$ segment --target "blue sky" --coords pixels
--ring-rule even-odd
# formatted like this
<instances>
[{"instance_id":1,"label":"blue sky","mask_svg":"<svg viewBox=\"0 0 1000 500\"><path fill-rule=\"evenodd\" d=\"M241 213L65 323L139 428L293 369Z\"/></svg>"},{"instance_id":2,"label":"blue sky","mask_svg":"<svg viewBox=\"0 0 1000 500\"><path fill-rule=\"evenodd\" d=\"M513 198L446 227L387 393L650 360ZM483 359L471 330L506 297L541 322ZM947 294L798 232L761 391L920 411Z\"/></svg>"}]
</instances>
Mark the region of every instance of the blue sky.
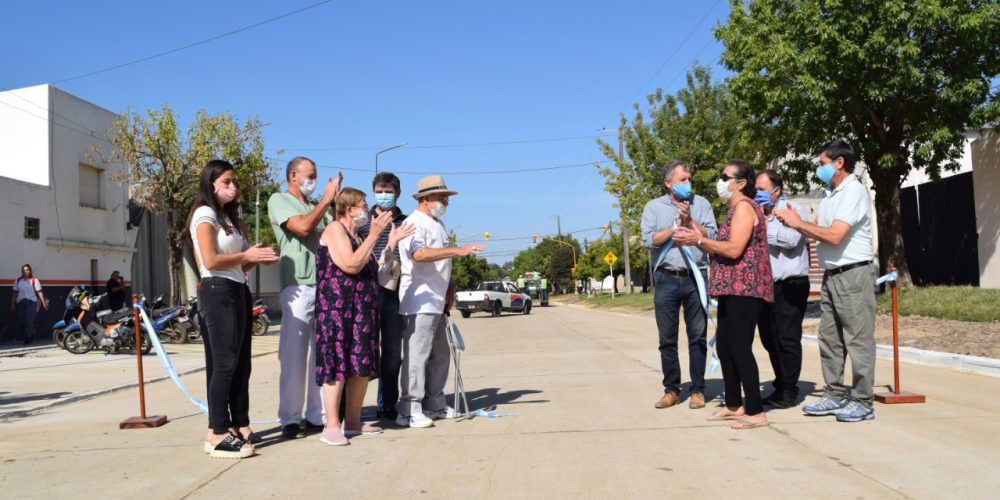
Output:
<instances>
[{"instance_id":1,"label":"blue sky","mask_svg":"<svg viewBox=\"0 0 1000 500\"><path fill-rule=\"evenodd\" d=\"M728 15L728 2L641 1L610 3L575 1L443 2L333 2L232 36L121 69L60 83L56 86L113 111L154 108L169 102L185 125L199 108L262 118L270 156L276 159L302 154L317 160L322 180L344 167L345 184L369 191L375 151L404 141L411 146L381 155L380 170L441 173L458 195L444 220L462 237L489 231L494 240L555 233L558 214L564 231L598 227L617 217L613 199L603 191L603 179L592 166L494 175L464 175L452 172L517 170L604 161L594 141L603 128L617 127L618 115L658 87L673 91L683 85L683 74L695 60L715 66L722 49L710 30ZM0 86L9 89L61 80L198 41L314 3L300 0L285 2L242 1L149 3L145 2L19 2L6 5L0 57ZM500 264L531 243L529 238L487 243L489 260ZM404 210L413 210L412 194L421 173L402 173ZM548 141L456 147L425 147L537 140ZM599 237L598 230L575 235L581 239Z\"/></svg>"}]
</instances>

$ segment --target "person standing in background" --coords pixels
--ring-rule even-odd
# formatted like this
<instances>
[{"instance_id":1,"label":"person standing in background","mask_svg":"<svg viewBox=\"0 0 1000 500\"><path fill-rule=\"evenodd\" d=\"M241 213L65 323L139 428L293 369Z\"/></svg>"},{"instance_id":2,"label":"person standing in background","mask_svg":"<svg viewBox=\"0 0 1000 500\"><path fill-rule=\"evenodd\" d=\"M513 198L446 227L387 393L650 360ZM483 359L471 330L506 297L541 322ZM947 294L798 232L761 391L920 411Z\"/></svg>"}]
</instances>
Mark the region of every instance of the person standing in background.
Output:
<instances>
[{"instance_id":1,"label":"person standing in background","mask_svg":"<svg viewBox=\"0 0 1000 500\"><path fill-rule=\"evenodd\" d=\"M23 344L28 346L33 342L35 318L39 307L48 310L48 305L44 297L41 283L34 275L30 264L24 264L21 269L21 275L14 281L10 308L11 312L15 312L18 324L24 335Z\"/></svg>"},{"instance_id":2,"label":"person standing in background","mask_svg":"<svg viewBox=\"0 0 1000 500\"><path fill-rule=\"evenodd\" d=\"M755 186L757 191L756 201L763 208L767 223L767 242L774 283L774 304L766 304L758 320L758 326L762 344L768 352L774 374L773 393L763 398L764 403L779 409L794 407L798 404L798 385L802 361L802 323L808 303L809 287L809 254L806 238L777 219L774 214L774 209L792 209L797 211L801 219L806 219L805 209L784 197L782 176L773 170L767 169L757 175Z\"/></svg>"}]
</instances>

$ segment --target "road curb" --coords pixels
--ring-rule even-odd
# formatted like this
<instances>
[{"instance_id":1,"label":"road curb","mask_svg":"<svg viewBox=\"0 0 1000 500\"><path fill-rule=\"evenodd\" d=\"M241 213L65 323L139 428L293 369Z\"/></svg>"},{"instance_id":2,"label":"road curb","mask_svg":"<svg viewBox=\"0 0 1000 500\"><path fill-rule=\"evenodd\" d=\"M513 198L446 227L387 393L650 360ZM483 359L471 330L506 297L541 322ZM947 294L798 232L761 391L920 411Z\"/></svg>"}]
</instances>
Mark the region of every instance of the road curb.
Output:
<instances>
[{"instance_id":1,"label":"road curb","mask_svg":"<svg viewBox=\"0 0 1000 500\"><path fill-rule=\"evenodd\" d=\"M138 382L135 382L78 394L54 401L48 404L29 409L0 413L0 424L9 422L16 419L28 417L41 413L46 410L63 406L131 389L138 387ZM182 372L178 372L179 377L203 371L207 368L201 367L190 369ZM165 375L160 377L144 380L146 385L171 379ZM276 353L277 349L252 355L252 359Z\"/></svg>"},{"instance_id":2,"label":"road curb","mask_svg":"<svg viewBox=\"0 0 1000 500\"><path fill-rule=\"evenodd\" d=\"M920 365L947 368L959 371L1000 378L1000 360L975 356L925 350L909 347L899 347L900 361ZM876 356L885 359L893 359L893 347L889 345L876 345ZM818 340L816 336L803 335L802 343L805 345L818 346Z\"/></svg>"},{"instance_id":3,"label":"road curb","mask_svg":"<svg viewBox=\"0 0 1000 500\"><path fill-rule=\"evenodd\" d=\"M1000 378L1000 360L989 358L951 353L925 350L909 347L900 347L900 360L908 363L927 366L946 368L964 372ZM876 346L876 356L885 359L893 359L893 349L891 345L880 345ZM571 307L581 308L608 314L626 316L636 316L620 312L597 309L577 304L565 304ZM802 335L802 345L818 346L818 337L810 335ZM803 326L819 325L819 318L805 318Z\"/></svg>"}]
</instances>

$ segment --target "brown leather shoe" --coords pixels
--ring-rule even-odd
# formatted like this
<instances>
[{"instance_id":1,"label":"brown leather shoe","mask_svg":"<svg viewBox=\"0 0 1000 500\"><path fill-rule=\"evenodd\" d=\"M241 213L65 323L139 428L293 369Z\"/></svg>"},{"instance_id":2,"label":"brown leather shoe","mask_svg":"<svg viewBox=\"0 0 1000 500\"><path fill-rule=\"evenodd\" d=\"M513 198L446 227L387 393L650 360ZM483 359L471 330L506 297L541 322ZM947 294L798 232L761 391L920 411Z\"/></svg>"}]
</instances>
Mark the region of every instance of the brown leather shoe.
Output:
<instances>
[{"instance_id":1,"label":"brown leather shoe","mask_svg":"<svg viewBox=\"0 0 1000 500\"><path fill-rule=\"evenodd\" d=\"M705 402L704 395L699 392L692 392L689 397L689 409L699 409L705 407Z\"/></svg>"},{"instance_id":2,"label":"brown leather shoe","mask_svg":"<svg viewBox=\"0 0 1000 500\"><path fill-rule=\"evenodd\" d=\"M660 409L664 408L668 408L675 405L679 403L679 398L677 394L672 392L666 392L663 396L655 405L655 407Z\"/></svg>"}]
</instances>

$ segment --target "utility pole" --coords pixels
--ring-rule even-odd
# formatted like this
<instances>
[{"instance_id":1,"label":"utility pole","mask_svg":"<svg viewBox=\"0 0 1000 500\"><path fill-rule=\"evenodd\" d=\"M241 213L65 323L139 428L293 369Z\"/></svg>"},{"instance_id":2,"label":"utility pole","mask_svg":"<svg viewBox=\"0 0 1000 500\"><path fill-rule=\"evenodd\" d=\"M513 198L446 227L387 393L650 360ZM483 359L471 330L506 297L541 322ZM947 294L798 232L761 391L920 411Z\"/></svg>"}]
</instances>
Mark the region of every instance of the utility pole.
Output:
<instances>
[{"instance_id":1,"label":"utility pole","mask_svg":"<svg viewBox=\"0 0 1000 500\"><path fill-rule=\"evenodd\" d=\"M258 185L256 189L255 210L255 243L260 243L260 190ZM254 266L255 282L255 300L260 299L260 266Z\"/></svg>"},{"instance_id":2,"label":"utility pole","mask_svg":"<svg viewBox=\"0 0 1000 500\"><path fill-rule=\"evenodd\" d=\"M555 215L557 222L557 234L560 239L561 237L561 228L560 215L556 214L558 215Z\"/></svg>"},{"instance_id":3,"label":"utility pole","mask_svg":"<svg viewBox=\"0 0 1000 500\"><path fill-rule=\"evenodd\" d=\"M623 239L625 276L626 285L630 293L633 292L631 276L631 272L629 250L629 238L626 220L623 213L621 227L622 225L622 235ZM620 161L624 161L623 146L623 129L620 125L618 128L618 152Z\"/></svg>"}]
</instances>

